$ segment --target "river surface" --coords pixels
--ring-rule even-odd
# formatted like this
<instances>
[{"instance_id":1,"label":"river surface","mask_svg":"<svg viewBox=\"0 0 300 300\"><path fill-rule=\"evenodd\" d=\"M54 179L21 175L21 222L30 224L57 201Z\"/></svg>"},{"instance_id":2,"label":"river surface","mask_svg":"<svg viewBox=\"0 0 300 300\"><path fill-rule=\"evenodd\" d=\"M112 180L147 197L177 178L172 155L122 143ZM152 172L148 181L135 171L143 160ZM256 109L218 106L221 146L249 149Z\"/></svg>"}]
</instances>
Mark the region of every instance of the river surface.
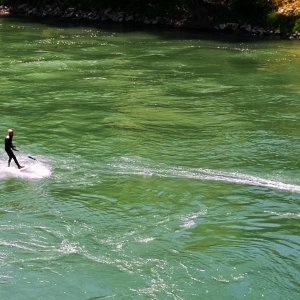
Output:
<instances>
[{"instance_id":1,"label":"river surface","mask_svg":"<svg viewBox=\"0 0 300 300\"><path fill-rule=\"evenodd\" d=\"M15 130L14 143L19 146L18 159L28 168L19 172L14 163L8 168L5 150L0 152L0 299L228 299L299 299L300 293L300 82L300 43L295 41L265 40L240 40L221 36L217 37L180 32L134 30L130 28L92 28L81 26L61 26L3 18L0 22L0 128L3 139L8 127Z\"/></svg>"}]
</instances>

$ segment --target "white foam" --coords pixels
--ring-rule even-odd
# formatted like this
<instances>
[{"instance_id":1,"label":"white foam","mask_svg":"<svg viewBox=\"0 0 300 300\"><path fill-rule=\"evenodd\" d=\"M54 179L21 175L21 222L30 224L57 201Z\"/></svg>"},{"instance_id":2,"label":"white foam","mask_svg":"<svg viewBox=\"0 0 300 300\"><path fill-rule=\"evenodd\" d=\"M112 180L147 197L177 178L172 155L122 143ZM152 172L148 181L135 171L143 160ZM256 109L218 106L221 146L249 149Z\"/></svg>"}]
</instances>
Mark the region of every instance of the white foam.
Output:
<instances>
[{"instance_id":1,"label":"white foam","mask_svg":"<svg viewBox=\"0 0 300 300\"><path fill-rule=\"evenodd\" d=\"M0 165L0 179L12 178L31 179L40 179L51 176L51 168L47 163L40 161L30 161L28 158L25 163L23 158L21 157L20 159L18 158L21 165L25 165L26 169L20 171L15 165L14 161L11 162L11 166L9 168L7 165L7 161L2 160L1 158Z\"/></svg>"}]
</instances>

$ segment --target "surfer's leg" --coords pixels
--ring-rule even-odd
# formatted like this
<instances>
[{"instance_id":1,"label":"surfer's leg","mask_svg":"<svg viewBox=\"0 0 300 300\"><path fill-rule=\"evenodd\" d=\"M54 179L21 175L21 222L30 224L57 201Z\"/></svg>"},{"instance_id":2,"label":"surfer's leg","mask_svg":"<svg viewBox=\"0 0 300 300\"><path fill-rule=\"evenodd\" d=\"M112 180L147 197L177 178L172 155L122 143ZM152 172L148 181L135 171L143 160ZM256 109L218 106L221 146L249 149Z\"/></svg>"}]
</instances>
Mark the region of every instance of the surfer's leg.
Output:
<instances>
[{"instance_id":1,"label":"surfer's leg","mask_svg":"<svg viewBox=\"0 0 300 300\"><path fill-rule=\"evenodd\" d=\"M10 167L10 165L12 158L12 154L11 156L12 152L13 151L7 151L6 149L6 152L9 158L8 161L8 167Z\"/></svg>"},{"instance_id":2,"label":"surfer's leg","mask_svg":"<svg viewBox=\"0 0 300 300\"><path fill-rule=\"evenodd\" d=\"M21 166L18 161L15 155L13 155L13 158L15 162L19 169L21 168Z\"/></svg>"},{"instance_id":3,"label":"surfer's leg","mask_svg":"<svg viewBox=\"0 0 300 300\"><path fill-rule=\"evenodd\" d=\"M12 159L14 160L19 169L21 169L21 166L18 161L15 155L11 150L9 153L6 153L9 155L8 166L10 166L10 163Z\"/></svg>"}]
</instances>

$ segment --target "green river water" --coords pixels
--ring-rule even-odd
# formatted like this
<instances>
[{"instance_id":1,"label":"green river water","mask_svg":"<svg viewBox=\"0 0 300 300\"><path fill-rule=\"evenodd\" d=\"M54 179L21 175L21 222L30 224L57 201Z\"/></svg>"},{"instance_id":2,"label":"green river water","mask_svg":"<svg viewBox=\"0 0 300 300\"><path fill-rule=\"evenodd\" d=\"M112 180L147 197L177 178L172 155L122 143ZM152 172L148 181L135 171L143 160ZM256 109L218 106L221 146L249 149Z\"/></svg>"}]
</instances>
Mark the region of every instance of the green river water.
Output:
<instances>
[{"instance_id":1,"label":"green river water","mask_svg":"<svg viewBox=\"0 0 300 300\"><path fill-rule=\"evenodd\" d=\"M8 169L5 150L0 150L0 299L273 299L300 299L300 179L299 175L300 129L300 43L295 41L271 40L239 40L227 37L199 35L194 33L142 30L127 28L92 28L81 26L58 26L1 18L0 23L0 128L4 139L7 128L15 128L14 141L21 151L15 153L21 162L29 167L21 173L14 164ZM37 161L28 158L30 153Z\"/></svg>"}]
</instances>

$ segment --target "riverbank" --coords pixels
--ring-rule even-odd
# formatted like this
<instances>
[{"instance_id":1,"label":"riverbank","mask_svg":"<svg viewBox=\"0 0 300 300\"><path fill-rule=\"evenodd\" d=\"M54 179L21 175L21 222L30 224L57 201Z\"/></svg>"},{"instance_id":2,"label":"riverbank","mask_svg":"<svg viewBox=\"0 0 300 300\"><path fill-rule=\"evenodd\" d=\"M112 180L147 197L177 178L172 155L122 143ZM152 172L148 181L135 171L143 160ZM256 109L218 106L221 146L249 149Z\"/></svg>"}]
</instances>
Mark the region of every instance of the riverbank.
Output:
<instances>
[{"instance_id":1,"label":"riverbank","mask_svg":"<svg viewBox=\"0 0 300 300\"><path fill-rule=\"evenodd\" d=\"M179 18L163 17L158 16L152 18L138 14L131 14L124 12L115 11L110 8L101 11L89 10L87 11L74 7L63 8L56 5L48 5L41 7L36 7L26 4L22 4L12 7L0 6L0 16L14 16L46 18L48 17L69 20L74 20L88 22L94 25L104 22L127 23L152 26L169 27L183 29L190 29L213 32L224 32L255 36L264 36L268 37L273 36L285 39L300 39L300 32L291 33L280 30L280 27L276 28L266 28L245 23L240 24L231 22L225 23L218 23L214 22L213 18L208 16L200 20L193 19L191 15L186 14Z\"/></svg>"}]
</instances>

